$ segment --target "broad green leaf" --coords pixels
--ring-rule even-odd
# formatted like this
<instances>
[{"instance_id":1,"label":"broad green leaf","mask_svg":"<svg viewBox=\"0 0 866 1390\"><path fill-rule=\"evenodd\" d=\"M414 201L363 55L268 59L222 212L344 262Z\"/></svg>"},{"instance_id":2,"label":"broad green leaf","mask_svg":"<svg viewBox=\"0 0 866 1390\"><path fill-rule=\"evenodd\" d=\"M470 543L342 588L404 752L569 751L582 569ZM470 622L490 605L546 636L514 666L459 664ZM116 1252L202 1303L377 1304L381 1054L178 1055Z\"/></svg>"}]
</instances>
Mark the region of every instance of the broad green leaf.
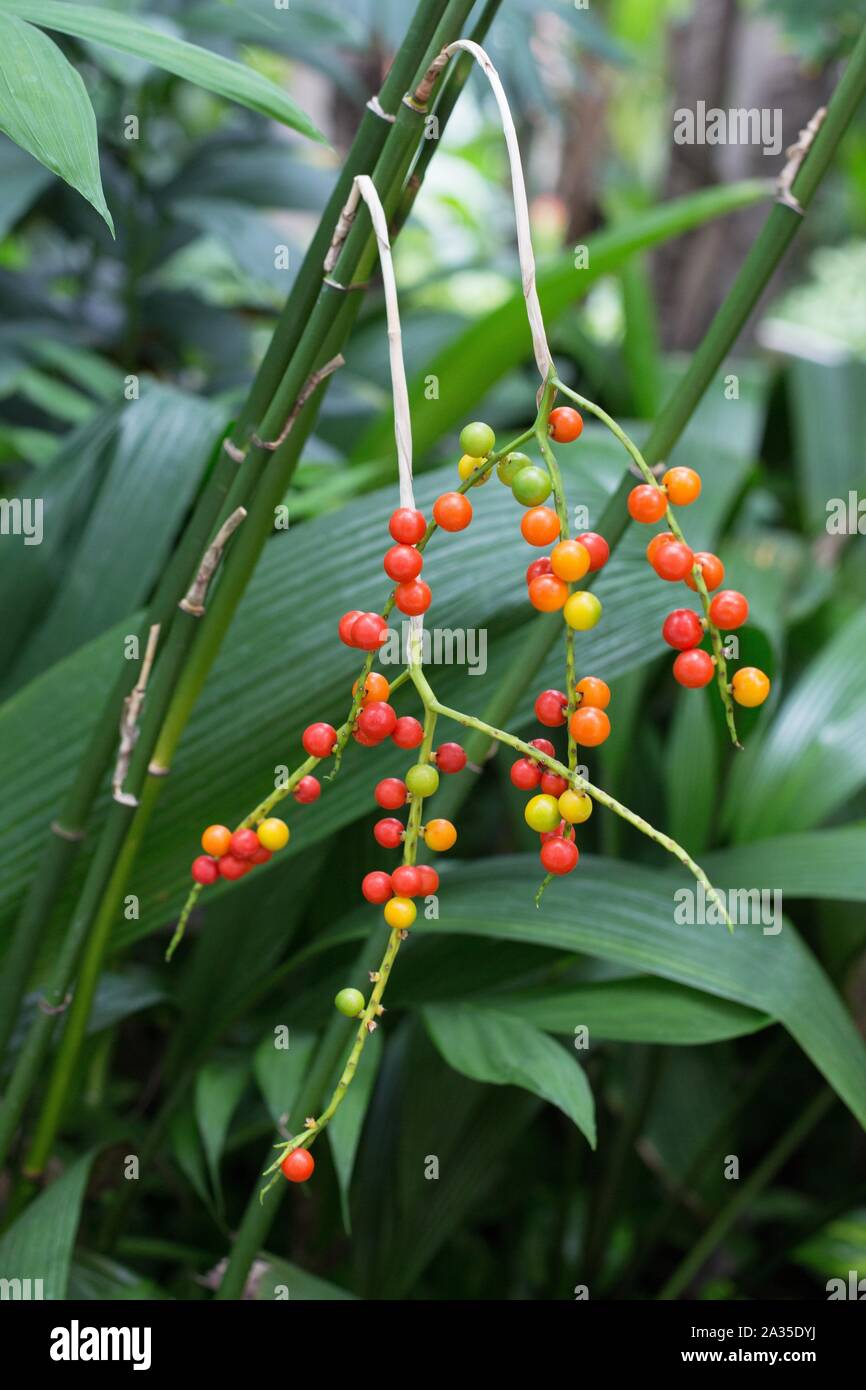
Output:
<instances>
[{"instance_id":1,"label":"broad green leaf","mask_svg":"<svg viewBox=\"0 0 866 1390\"><path fill-rule=\"evenodd\" d=\"M89 6L45 0L2 0L2 10L50 29L95 42L152 62L155 66L280 122L321 143L327 143L324 137L300 108L275 84L251 68L233 61L150 26L136 17Z\"/></svg>"},{"instance_id":2,"label":"broad green leaf","mask_svg":"<svg viewBox=\"0 0 866 1390\"><path fill-rule=\"evenodd\" d=\"M703 857L702 863L713 882L722 887L741 887L766 886L776 888L786 898L809 898L866 902L866 826L859 824L769 838L710 853Z\"/></svg>"},{"instance_id":3,"label":"broad green leaf","mask_svg":"<svg viewBox=\"0 0 866 1390\"><path fill-rule=\"evenodd\" d=\"M36 1198L0 1237L0 1274L4 1280L41 1280L42 1295L31 1292L31 1297L58 1300L66 1298L71 1258L83 1200L94 1156L93 1152L82 1156Z\"/></svg>"},{"instance_id":4,"label":"broad green leaf","mask_svg":"<svg viewBox=\"0 0 866 1390\"><path fill-rule=\"evenodd\" d=\"M113 222L104 197L99 168L98 141L94 112L81 77L53 41L39 30L16 16L6 4L0 10L0 128L50 170L76 189L101 215L113 233ZM28 8L41 12L43 5L32 5ZM39 20L39 13L29 17Z\"/></svg>"},{"instance_id":5,"label":"broad green leaf","mask_svg":"<svg viewBox=\"0 0 866 1390\"><path fill-rule=\"evenodd\" d=\"M866 684L866 612L861 612L847 622L812 661L794 687L785 693L769 728L755 734L734 766L722 815L733 839L741 843L819 825L835 812L866 783L866 720L863 715L863 691Z\"/></svg>"},{"instance_id":6,"label":"broad green leaf","mask_svg":"<svg viewBox=\"0 0 866 1390\"><path fill-rule=\"evenodd\" d=\"M27 347L30 354L42 363L54 368L84 390L103 401L118 401L122 399L124 376L119 368L105 358L79 344L72 345L57 340L38 338L28 342Z\"/></svg>"},{"instance_id":7,"label":"broad green leaf","mask_svg":"<svg viewBox=\"0 0 866 1390\"><path fill-rule=\"evenodd\" d=\"M219 1165L232 1116L247 1085L249 1073L247 1062L238 1058L210 1062L198 1072L195 1087L195 1113L207 1161L214 1193L220 1194Z\"/></svg>"},{"instance_id":8,"label":"broad green leaf","mask_svg":"<svg viewBox=\"0 0 866 1390\"><path fill-rule=\"evenodd\" d=\"M548 986L478 997L478 1007L490 1007L550 1032L572 1036L577 1028L588 1028L590 1046L596 1039L681 1045L692 1045L713 1042L754 1032L767 1026L771 1019L753 1009L660 979L638 977L566 987Z\"/></svg>"},{"instance_id":9,"label":"broad green leaf","mask_svg":"<svg viewBox=\"0 0 866 1390\"><path fill-rule=\"evenodd\" d=\"M420 457L438 438L457 425L477 417L479 403L494 384L529 355L530 341L522 292L517 290L505 304L475 321L428 364L410 389L414 447ZM545 322L550 328L562 313L580 299L599 278L619 269L634 253L672 239L703 224L766 198L768 185L759 181L746 181L710 191L705 190L641 214L609 230L587 238L588 265L578 270L571 252L538 270L538 293ZM355 459L367 459L386 455L393 446L393 420L387 413L364 434L352 454ZM428 377L435 376L439 384L439 399L428 400Z\"/></svg>"},{"instance_id":10,"label":"broad green leaf","mask_svg":"<svg viewBox=\"0 0 866 1390\"><path fill-rule=\"evenodd\" d=\"M834 499L841 502L847 517L849 491L858 492L866 482L866 465L863 458L862 441L866 432L866 363L854 359L827 364L795 358L787 368L788 392L794 435L794 457L804 523L808 533L824 534L829 518L828 506Z\"/></svg>"},{"instance_id":11,"label":"broad green leaf","mask_svg":"<svg viewBox=\"0 0 866 1390\"><path fill-rule=\"evenodd\" d=\"M570 1056L560 1044L523 1020L472 1004L438 1004L425 1007L423 1015L433 1041L449 1065L471 1079L489 1084L518 1086L556 1106L573 1121L594 1148L596 1139L594 1104L591 1091L576 1057Z\"/></svg>"},{"instance_id":12,"label":"broad green leaf","mask_svg":"<svg viewBox=\"0 0 866 1390\"><path fill-rule=\"evenodd\" d=\"M192 1105L188 1104L176 1111L169 1121L169 1139L174 1159L198 1196L211 1213L215 1215L213 1199L208 1183L205 1156Z\"/></svg>"},{"instance_id":13,"label":"broad green leaf","mask_svg":"<svg viewBox=\"0 0 866 1390\"><path fill-rule=\"evenodd\" d=\"M293 1112L299 1090L308 1073L316 1041L315 1035L290 1031L289 1048L276 1047L274 1035L267 1035L256 1050L253 1059L254 1074L273 1121L276 1126L290 1125L293 1130L301 1129L304 1117L298 1117Z\"/></svg>"},{"instance_id":14,"label":"broad green leaf","mask_svg":"<svg viewBox=\"0 0 866 1390\"><path fill-rule=\"evenodd\" d=\"M310 1273L299 1266L283 1260L264 1251L259 1257L265 1266L256 1279L254 1296L257 1301L337 1301L354 1300L356 1295L331 1282Z\"/></svg>"},{"instance_id":15,"label":"broad green leaf","mask_svg":"<svg viewBox=\"0 0 866 1390\"><path fill-rule=\"evenodd\" d=\"M67 1295L69 1300L94 1302L132 1300L161 1300L170 1297L153 1280L124 1265L97 1252L78 1250L71 1266Z\"/></svg>"},{"instance_id":16,"label":"broad green leaf","mask_svg":"<svg viewBox=\"0 0 866 1390\"><path fill-rule=\"evenodd\" d=\"M866 1124L866 1047L827 977L788 921L777 935L765 934L761 927L739 924L731 935L724 926L680 925L675 921L675 891L695 887L682 876L613 861L583 859L573 881L556 881L548 887L540 911L534 907L533 896L538 880L537 858L520 856L461 866L442 883L440 922L417 920L414 932L456 932L502 940L530 941L574 952L585 952L739 1003L781 1022L865 1128Z\"/></svg>"},{"instance_id":17,"label":"broad green leaf","mask_svg":"<svg viewBox=\"0 0 866 1390\"><path fill-rule=\"evenodd\" d=\"M719 793L719 760L710 700L719 698L714 688L707 692L683 690L677 694L674 715L670 728L664 765L667 797L666 831L694 856L699 856L710 841Z\"/></svg>"},{"instance_id":18,"label":"broad green leaf","mask_svg":"<svg viewBox=\"0 0 866 1390\"><path fill-rule=\"evenodd\" d=\"M330 1147L339 1184L344 1227L351 1235L351 1221L349 1205L349 1193L357 1150L381 1060L382 1048L382 1035L378 1030L368 1038L361 1061L352 1083L329 1125L327 1131Z\"/></svg>"},{"instance_id":19,"label":"broad green leaf","mask_svg":"<svg viewBox=\"0 0 866 1390\"><path fill-rule=\"evenodd\" d=\"M57 379L35 369L27 368L20 374L15 383L15 392L40 410L60 421L75 425L83 424L95 414L96 403L76 389Z\"/></svg>"}]
</instances>

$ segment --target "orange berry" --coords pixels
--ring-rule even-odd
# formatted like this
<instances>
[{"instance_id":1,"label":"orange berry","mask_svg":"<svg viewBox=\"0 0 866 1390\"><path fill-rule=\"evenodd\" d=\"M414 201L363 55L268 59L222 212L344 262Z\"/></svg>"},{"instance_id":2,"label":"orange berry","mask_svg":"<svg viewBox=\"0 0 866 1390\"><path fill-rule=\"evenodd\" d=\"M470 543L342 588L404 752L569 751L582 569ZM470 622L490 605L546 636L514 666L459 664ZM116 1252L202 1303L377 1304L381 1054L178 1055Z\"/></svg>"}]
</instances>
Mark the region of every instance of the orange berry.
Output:
<instances>
[{"instance_id":1,"label":"orange berry","mask_svg":"<svg viewBox=\"0 0 866 1390\"><path fill-rule=\"evenodd\" d=\"M658 485L642 484L633 488L628 495L627 502L627 508L631 517L636 521L647 524L658 522L665 513L667 506L667 496Z\"/></svg>"},{"instance_id":2,"label":"orange berry","mask_svg":"<svg viewBox=\"0 0 866 1390\"><path fill-rule=\"evenodd\" d=\"M363 707L370 703L387 701L390 691L389 681L380 673L371 671L366 677L362 702ZM357 692L359 683L357 679L352 686L353 697Z\"/></svg>"},{"instance_id":3,"label":"orange berry","mask_svg":"<svg viewBox=\"0 0 866 1390\"><path fill-rule=\"evenodd\" d=\"M560 523L556 513L550 507L540 506L527 510L521 521L521 531L524 538L532 545L541 547L551 543L560 536Z\"/></svg>"},{"instance_id":4,"label":"orange berry","mask_svg":"<svg viewBox=\"0 0 866 1390\"><path fill-rule=\"evenodd\" d=\"M652 538L646 548L646 557L650 565L654 567L654 558L661 546L676 541L676 537L673 532L665 531L658 534Z\"/></svg>"},{"instance_id":5,"label":"orange berry","mask_svg":"<svg viewBox=\"0 0 866 1390\"><path fill-rule=\"evenodd\" d=\"M554 548L550 556L553 573L561 579L570 582L582 579L590 569L591 557L586 547L577 540L568 539L559 542Z\"/></svg>"},{"instance_id":6,"label":"orange berry","mask_svg":"<svg viewBox=\"0 0 866 1390\"><path fill-rule=\"evenodd\" d=\"M596 747L603 743L609 736L611 729L609 718L603 709L590 706L577 708L570 718L569 729L572 737L580 745L586 747Z\"/></svg>"},{"instance_id":7,"label":"orange berry","mask_svg":"<svg viewBox=\"0 0 866 1390\"><path fill-rule=\"evenodd\" d=\"M576 685L575 689L577 694L581 696L580 707L585 708L591 707L601 710L606 709L610 701L611 693L607 684L599 678L589 676L581 679Z\"/></svg>"},{"instance_id":8,"label":"orange berry","mask_svg":"<svg viewBox=\"0 0 866 1390\"><path fill-rule=\"evenodd\" d=\"M694 552L694 562L699 565L707 590L711 592L718 588L723 581L725 576L724 565L717 556L709 552ZM693 576L690 572L685 578L685 582L693 591L697 591L697 586Z\"/></svg>"},{"instance_id":9,"label":"orange berry","mask_svg":"<svg viewBox=\"0 0 866 1390\"><path fill-rule=\"evenodd\" d=\"M224 825L215 824L206 828L201 838L201 844L206 853L218 858L228 853L232 837L232 831Z\"/></svg>"},{"instance_id":10,"label":"orange berry","mask_svg":"<svg viewBox=\"0 0 866 1390\"><path fill-rule=\"evenodd\" d=\"M732 694L737 703L744 707L751 708L761 705L766 699L770 691L770 681L766 674L756 667L742 667L735 672L732 679Z\"/></svg>"},{"instance_id":11,"label":"orange berry","mask_svg":"<svg viewBox=\"0 0 866 1390\"><path fill-rule=\"evenodd\" d=\"M536 577L530 582L528 592L530 601L535 608L543 612L550 612L557 611L563 607L569 595L568 585L561 579L552 574L543 574Z\"/></svg>"},{"instance_id":12,"label":"orange berry","mask_svg":"<svg viewBox=\"0 0 866 1390\"><path fill-rule=\"evenodd\" d=\"M662 481L667 490L668 500L674 505L681 506L691 504L701 493L701 480L699 475L695 470L685 467L675 467L667 470L663 476Z\"/></svg>"},{"instance_id":13,"label":"orange berry","mask_svg":"<svg viewBox=\"0 0 866 1390\"><path fill-rule=\"evenodd\" d=\"M437 499L433 507L433 517L439 527L444 530L451 532L457 532L466 528L471 523L473 512L472 506L465 494L457 492L446 492Z\"/></svg>"},{"instance_id":14,"label":"orange berry","mask_svg":"<svg viewBox=\"0 0 866 1390\"><path fill-rule=\"evenodd\" d=\"M437 818L427 822L424 832L425 842L430 850L441 851L447 851L455 844L457 837L456 827L449 821L442 818Z\"/></svg>"},{"instance_id":15,"label":"orange berry","mask_svg":"<svg viewBox=\"0 0 866 1390\"><path fill-rule=\"evenodd\" d=\"M568 406L554 408L550 413L549 419L550 434L556 442L572 442L579 437L583 429L583 419L577 410Z\"/></svg>"}]
</instances>

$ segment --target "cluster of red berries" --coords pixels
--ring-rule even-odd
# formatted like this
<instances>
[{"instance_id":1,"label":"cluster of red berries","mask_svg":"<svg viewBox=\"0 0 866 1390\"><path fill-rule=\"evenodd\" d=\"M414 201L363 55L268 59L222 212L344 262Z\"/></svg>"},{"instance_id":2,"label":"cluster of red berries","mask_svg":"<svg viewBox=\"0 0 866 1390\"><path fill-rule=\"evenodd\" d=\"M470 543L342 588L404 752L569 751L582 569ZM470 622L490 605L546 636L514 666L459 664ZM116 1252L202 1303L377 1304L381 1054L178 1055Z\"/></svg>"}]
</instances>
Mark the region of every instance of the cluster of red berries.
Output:
<instances>
[{"instance_id":1,"label":"cluster of red berries","mask_svg":"<svg viewBox=\"0 0 866 1390\"><path fill-rule=\"evenodd\" d=\"M512 783L521 790L537 793L527 801L524 813L527 824L541 835L540 859L545 871L558 876L571 872L577 865L579 853L575 840L574 826L587 820L592 812L592 801L586 793L574 791L565 779L531 758L523 757L513 763L510 773ZM551 757L555 756L554 746L548 739L531 740L530 746ZM546 691L537 699L552 707L554 696L559 696L559 692Z\"/></svg>"},{"instance_id":2,"label":"cluster of red berries","mask_svg":"<svg viewBox=\"0 0 866 1390\"><path fill-rule=\"evenodd\" d=\"M258 865L268 862L274 852L284 848L290 837L290 831L285 822L277 818L266 818L255 829L243 827L233 832L226 826L217 824L207 827L201 836L201 844L205 853L197 857L192 863L192 876L196 883L205 886L215 883L219 877L233 881L241 878ZM314 800L321 790L315 778L302 779L316 784L315 794L310 796L307 788L307 799Z\"/></svg>"},{"instance_id":3,"label":"cluster of red berries","mask_svg":"<svg viewBox=\"0 0 866 1390\"><path fill-rule=\"evenodd\" d=\"M702 688L709 684L715 673L715 658L700 645L706 635L707 622L691 609L677 608L668 614L661 629L664 640L679 653L673 663L674 678L685 688ZM657 575L667 582L684 582L694 591L698 590L693 571L698 567L709 594L718 589L724 579L724 566L717 556L709 552L694 552L670 530L655 535L646 549L647 560ZM701 480L696 471L686 467L674 467L665 472L660 485L643 484L632 489L628 499L628 510L634 520L648 524L660 521L669 505L684 506L696 500L701 490ZM730 631L741 627L748 618L749 606L744 595L734 590L719 590L709 602L709 620L718 631ZM731 683L732 696L741 706L754 707L762 704L769 694L770 680L756 667L743 667L734 673Z\"/></svg>"}]
</instances>

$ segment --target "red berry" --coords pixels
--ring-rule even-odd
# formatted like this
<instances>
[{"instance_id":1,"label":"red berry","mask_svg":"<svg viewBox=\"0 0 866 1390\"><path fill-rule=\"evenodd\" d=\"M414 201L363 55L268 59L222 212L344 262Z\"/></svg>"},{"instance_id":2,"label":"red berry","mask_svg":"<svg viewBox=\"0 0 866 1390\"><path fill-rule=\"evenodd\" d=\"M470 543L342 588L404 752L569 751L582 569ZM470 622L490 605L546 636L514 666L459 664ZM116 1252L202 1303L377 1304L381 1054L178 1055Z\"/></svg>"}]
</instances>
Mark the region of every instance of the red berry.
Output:
<instances>
[{"instance_id":1,"label":"red berry","mask_svg":"<svg viewBox=\"0 0 866 1390\"><path fill-rule=\"evenodd\" d=\"M554 440L558 442L572 442L580 436L583 428L583 420L578 411L572 407L564 406L553 409L549 416L549 431Z\"/></svg>"},{"instance_id":2,"label":"red berry","mask_svg":"<svg viewBox=\"0 0 866 1390\"><path fill-rule=\"evenodd\" d=\"M572 871L578 862L579 854L576 844L560 836L554 835L543 844L540 853L541 862L547 872L557 875L563 875Z\"/></svg>"},{"instance_id":3,"label":"red berry","mask_svg":"<svg viewBox=\"0 0 866 1390\"><path fill-rule=\"evenodd\" d=\"M466 528L471 523L473 512L472 506L465 494L453 491L442 494L434 503L433 510L434 519L440 528L449 532L457 532Z\"/></svg>"},{"instance_id":4,"label":"red berry","mask_svg":"<svg viewBox=\"0 0 866 1390\"><path fill-rule=\"evenodd\" d=\"M355 622L362 615L360 610L349 610L340 620L338 626L338 634L341 641L348 646L355 646L352 636L352 629Z\"/></svg>"},{"instance_id":5,"label":"red berry","mask_svg":"<svg viewBox=\"0 0 866 1390\"><path fill-rule=\"evenodd\" d=\"M701 688L705 686L712 680L714 672L713 660L707 651L698 648L682 652L677 656L673 664L673 673L676 680L686 688Z\"/></svg>"},{"instance_id":6,"label":"red berry","mask_svg":"<svg viewBox=\"0 0 866 1390\"><path fill-rule=\"evenodd\" d=\"M350 634L353 645L365 651L372 651L378 649L387 639L388 631L387 624L380 614L371 612L364 612L357 618L351 628Z\"/></svg>"},{"instance_id":7,"label":"red berry","mask_svg":"<svg viewBox=\"0 0 866 1390\"><path fill-rule=\"evenodd\" d=\"M330 724L323 722L316 722L307 727L302 736L302 743L305 750L311 757L324 758L330 755L337 741L336 731Z\"/></svg>"},{"instance_id":8,"label":"red berry","mask_svg":"<svg viewBox=\"0 0 866 1390\"><path fill-rule=\"evenodd\" d=\"M321 785L317 778L311 775L304 775L296 786L294 793L295 800L301 804L309 804L316 801L321 796Z\"/></svg>"},{"instance_id":9,"label":"red berry","mask_svg":"<svg viewBox=\"0 0 866 1390\"><path fill-rule=\"evenodd\" d=\"M227 880L235 880L245 875L252 867L249 859L243 859L231 854L227 854L220 857L218 867L220 875Z\"/></svg>"},{"instance_id":10,"label":"red berry","mask_svg":"<svg viewBox=\"0 0 866 1390\"><path fill-rule=\"evenodd\" d=\"M677 609L669 613L662 626L662 635L666 643L680 651L685 651L698 645L704 636L704 630L700 619L694 611L689 609Z\"/></svg>"},{"instance_id":11,"label":"red berry","mask_svg":"<svg viewBox=\"0 0 866 1390\"><path fill-rule=\"evenodd\" d=\"M393 891L396 895L406 897L414 897L420 895L422 884L422 877L415 866L403 865L396 869L391 876L391 883Z\"/></svg>"},{"instance_id":12,"label":"red berry","mask_svg":"<svg viewBox=\"0 0 866 1390\"><path fill-rule=\"evenodd\" d=\"M664 531L653 536L646 548L646 557L650 565L654 567L654 560L657 552L661 546L676 541L676 537L674 533L670 531Z\"/></svg>"},{"instance_id":13,"label":"red berry","mask_svg":"<svg viewBox=\"0 0 866 1390\"><path fill-rule=\"evenodd\" d=\"M312 1174L315 1166L313 1155L306 1149L300 1148L292 1151L284 1158L280 1166L284 1176L291 1182L299 1183L307 1181Z\"/></svg>"},{"instance_id":14,"label":"red berry","mask_svg":"<svg viewBox=\"0 0 866 1390\"><path fill-rule=\"evenodd\" d=\"M217 861L207 855L200 855L192 863L191 870L194 881L202 885L209 885L215 882L220 876L219 867Z\"/></svg>"},{"instance_id":15,"label":"red berry","mask_svg":"<svg viewBox=\"0 0 866 1390\"><path fill-rule=\"evenodd\" d=\"M430 588L424 580L415 579L398 585L395 591L394 597L396 606L400 611L409 616L416 616L425 612L429 608L432 597Z\"/></svg>"},{"instance_id":16,"label":"red berry","mask_svg":"<svg viewBox=\"0 0 866 1390\"><path fill-rule=\"evenodd\" d=\"M537 764L526 758L521 758L513 763L510 770L510 777L513 785L522 790L533 790L538 786L541 779L541 772Z\"/></svg>"},{"instance_id":17,"label":"red berry","mask_svg":"<svg viewBox=\"0 0 866 1390\"><path fill-rule=\"evenodd\" d=\"M720 559L715 555L709 552L695 552L694 558L695 562L700 568L703 579L709 593L717 589L724 579L724 567ZM693 590L697 591L697 585L691 572L685 578L686 584Z\"/></svg>"},{"instance_id":18,"label":"red berry","mask_svg":"<svg viewBox=\"0 0 866 1390\"><path fill-rule=\"evenodd\" d=\"M394 810L399 808L405 804L407 793L406 785L401 779L394 777L382 779L375 787L374 796L377 804L385 809Z\"/></svg>"},{"instance_id":19,"label":"red berry","mask_svg":"<svg viewBox=\"0 0 866 1390\"><path fill-rule=\"evenodd\" d=\"M709 614L711 622L717 627L725 630L738 628L747 620L749 611L748 601L741 593L731 590L722 590L714 596L710 603Z\"/></svg>"},{"instance_id":20,"label":"red berry","mask_svg":"<svg viewBox=\"0 0 866 1390\"><path fill-rule=\"evenodd\" d=\"M531 584L533 580L541 576L552 574L552 562L550 556L544 556L530 563L526 571L526 581L527 585Z\"/></svg>"},{"instance_id":21,"label":"red berry","mask_svg":"<svg viewBox=\"0 0 866 1390\"><path fill-rule=\"evenodd\" d=\"M373 827L373 835L379 845L385 848L395 848L401 843L404 827L402 823L394 817L380 819Z\"/></svg>"},{"instance_id":22,"label":"red berry","mask_svg":"<svg viewBox=\"0 0 866 1390\"><path fill-rule=\"evenodd\" d=\"M444 774L458 773L466 766L467 758L464 750L458 743L444 743L435 751L435 761L437 769Z\"/></svg>"},{"instance_id":23,"label":"red berry","mask_svg":"<svg viewBox=\"0 0 866 1390\"><path fill-rule=\"evenodd\" d=\"M555 757L555 749L553 743L544 738L539 738L530 741L530 746L551 757Z\"/></svg>"},{"instance_id":24,"label":"red berry","mask_svg":"<svg viewBox=\"0 0 866 1390\"><path fill-rule=\"evenodd\" d=\"M633 519L642 523L649 524L658 522L665 513L667 505L667 498L662 489L654 485L646 484L641 484L632 489L628 495L627 504L629 513Z\"/></svg>"},{"instance_id":25,"label":"red berry","mask_svg":"<svg viewBox=\"0 0 866 1390\"><path fill-rule=\"evenodd\" d=\"M230 846L230 853L240 859L252 859L260 846L260 842L256 833L252 829L242 828L233 833Z\"/></svg>"},{"instance_id":26,"label":"red berry","mask_svg":"<svg viewBox=\"0 0 866 1390\"><path fill-rule=\"evenodd\" d=\"M435 894L438 890L440 881L438 872L430 866L426 865L419 865L417 868L421 881L420 890L420 896L427 896L431 894Z\"/></svg>"},{"instance_id":27,"label":"red berry","mask_svg":"<svg viewBox=\"0 0 866 1390\"><path fill-rule=\"evenodd\" d=\"M383 566L388 577L398 583L409 581L416 578L421 572L423 565L423 556L415 547L406 545L395 545L386 552L383 562Z\"/></svg>"},{"instance_id":28,"label":"red berry","mask_svg":"<svg viewBox=\"0 0 866 1390\"><path fill-rule=\"evenodd\" d=\"M675 540L659 546L654 552L651 563L655 571L662 579L672 582L683 580L691 572L694 562L694 554L688 546Z\"/></svg>"},{"instance_id":29,"label":"red berry","mask_svg":"<svg viewBox=\"0 0 866 1390\"><path fill-rule=\"evenodd\" d=\"M376 701L364 707L359 713L357 722L360 730L366 737L374 739L378 742L391 735L397 725L397 716L392 706L386 702Z\"/></svg>"},{"instance_id":30,"label":"red berry","mask_svg":"<svg viewBox=\"0 0 866 1390\"><path fill-rule=\"evenodd\" d=\"M383 871L371 871L362 879L361 890L364 898L371 903L378 904L386 902L393 894L390 874Z\"/></svg>"},{"instance_id":31,"label":"red berry","mask_svg":"<svg viewBox=\"0 0 866 1390\"><path fill-rule=\"evenodd\" d=\"M598 571L607 563L610 553L610 548L606 540L599 533L585 532L574 538L586 548L590 555L590 572Z\"/></svg>"},{"instance_id":32,"label":"red berry","mask_svg":"<svg viewBox=\"0 0 866 1390\"><path fill-rule=\"evenodd\" d=\"M395 541L404 545L413 545L420 541L426 532L426 522L422 513L416 509L406 508L399 508L392 514L389 524L389 531Z\"/></svg>"},{"instance_id":33,"label":"red berry","mask_svg":"<svg viewBox=\"0 0 866 1390\"><path fill-rule=\"evenodd\" d=\"M564 724L566 717L567 697L563 692L553 689L540 692L535 701L534 708L535 714L540 723L548 727L558 727Z\"/></svg>"},{"instance_id":34,"label":"red berry","mask_svg":"<svg viewBox=\"0 0 866 1390\"><path fill-rule=\"evenodd\" d=\"M558 798L568 787L568 781L557 774L547 771L543 771L541 776L540 789L542 793L552 795Z\"/></svg>"},{"instance_id":35,"label":"red berry","mask_svg":"<svg viewBox=\"0 0 866 1390\"><path fill-rule=\"evenodd\" d=\"M540 837L541 844L545 844L554 839L563 838L571 842L575 842L575 827L568 824L565 820L561 820L559 824L555 830L548 832L541 832Z\"/></svg>"},{"instance_id":36,"label":"red berry","mask_svg":"<svg viewBox=\"0 0 866 1390\"><path fill-rule=\"evenodd\" d=\"M423 740L423 727L417 719L411 716L401 716L397 721L391 735L393 742L402 749L409 750L419 746Z\"/></svg>"},{"instance_id":37,"label":"red berry","mask_svg":"<svg viewBox=\"0 0 866 1390\"><path fill-rule=\"evenodd\" d=\"M258 865L268 862L272 856L272 852L260 843L255 852L249 856L249 862L253 865Z\"/></svg>"},{"instance_id":38,"label":"red berry","mask_svg":"<svg viewBox=\"0 0 866 1390\"><path fill-rule=\"evenodd\" d=\"M361 747L374 747L378 746L381 740L364 732L357 724L351 733L353 738Z\"/></svg>"}]
</instances>

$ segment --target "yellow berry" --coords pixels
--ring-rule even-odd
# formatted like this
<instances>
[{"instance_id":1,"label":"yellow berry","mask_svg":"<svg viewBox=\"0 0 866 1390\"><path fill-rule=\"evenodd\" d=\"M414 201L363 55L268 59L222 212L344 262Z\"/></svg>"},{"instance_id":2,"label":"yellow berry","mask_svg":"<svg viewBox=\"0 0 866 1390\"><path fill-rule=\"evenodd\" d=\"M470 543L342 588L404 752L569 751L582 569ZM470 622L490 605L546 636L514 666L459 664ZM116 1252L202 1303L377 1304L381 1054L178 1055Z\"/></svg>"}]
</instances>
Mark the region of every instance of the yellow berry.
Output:
<instances>
[{"instance_id":1,"label":"yellow berry","mask_svg":"<svg viewBox=\"0 0 866 1390\"><path fill-rule=\"evenodd\" d=\"M465 453L458 462L458 470L461 480L465 481L481 466L484 461L484 457L475 457ZM477 486L482 485L488 481L492 475L492 469L472 485Z\"/></svg>"},{"instance_id":2,"label":"yellow berry","mask_svg":"<svg viewBox=\"0 0 866 1390\"><path fill-rule=\"evenodd\" d=\"M735 672L732 679L732 694L737 703L744 707L751 708L761 705L769 695L770 689L770 681L764 672L754 667L742 667Z\"/></svg>"},{"instance_id":3,"label":"yellow berry","mask_svg":"<svg viewBox=\"0 0 866 1390\"><path fill-rule=\"evenodd\" d=\"M385 905L383 911L385 920L390 927L400 930L408 929L415 920L417 913L416 905L411 899L403 897L392 897Z\"/></svg>"},{"instance_id":4,"label":"yellow berry","mask_svg":"<svg viewBox=\"0 0 866 1390\"><path fill-rule=\"evenodd\" d=\"M289 842L290 832L288 825L279 818L270 818L263 821L257 829L257 836L262 846L270 851L277 851L283 848Z\"/></svg>"},{"instance_id":5,"label":"yellow berry","mask_svg":"<svg viewBox=\"0 0 866 1390\"><path fill-rule=\"evenodd\" d=\"M588 794L568 789L558 798L558 806L561 817L572 824L580 824L588 820L592 812L593 804Z\"/></svg>"},{"instance_id":6,"label":"yellow berry","mask_svg":"<svg viewBox=\"0 0 866 1390\"><path fill-rule=\"evenodd\" d=\"M574 630L585 631L592 629L599 621L602 611L601 603L594 593L587 591L575 591L570 595L563 608L563 615L567 624Z\"/></svg>"}]
</instances>

